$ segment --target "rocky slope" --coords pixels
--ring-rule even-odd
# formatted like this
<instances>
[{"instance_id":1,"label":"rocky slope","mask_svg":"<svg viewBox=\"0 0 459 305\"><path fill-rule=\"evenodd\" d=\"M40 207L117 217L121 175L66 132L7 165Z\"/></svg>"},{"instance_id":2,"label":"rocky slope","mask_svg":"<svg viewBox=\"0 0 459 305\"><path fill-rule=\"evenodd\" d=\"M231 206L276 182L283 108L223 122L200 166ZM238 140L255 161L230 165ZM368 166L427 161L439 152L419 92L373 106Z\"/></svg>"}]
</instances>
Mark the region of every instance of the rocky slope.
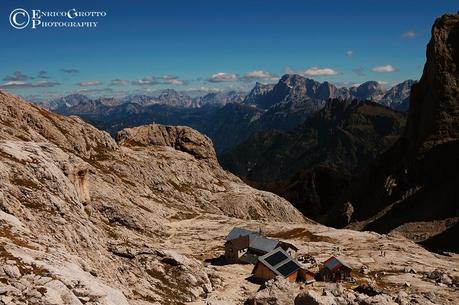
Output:
<instances>
[{"instance_id":1,"label":"rocky slope","mask_svg":"<svg viewBox=\"0 0 459 305\"><path fill-rule=\"evenodd\" d=\"M208 213L233 216L243 219L264 219L268 221L304 222L303 216L284 200L270 193L254 190L220 168L210 140L190 128L152 125L120 132L118 144L107 134L85 123L76 117L62 117L22 101L6 93L0 92L0 215L1 290L2 300L22 304L27 301L36 304L129 304L146 304L150 301L173 304L198 298L212 288L209 276L201 262L181 255L162 245L170 237L165 224L173 220L191 218Z\"/></svg>"},{"instance_id":2,"label":"rocky slope","mask_svg":"<svg viewBox=\"0 0 459 305\"><path fill-rule=\"evenodd\" d=\"M432 29L432 37L427 47L427 59L421 79L412 89L409 113L406 128L401 138L387 153L383 154L353 186L349 199L355 211L351 218L355 223L353 227L384 232L399 231L418 241L426 241L443 232L452 231L459 218L458 209L458 194L459 177L457 171L459 167L459 77L458 69L459 63L459 15L446 15L437 19ZM450 239L448 243L443 243L441 249L458 251L458 242Z\"/></svg>"}]
</instances>

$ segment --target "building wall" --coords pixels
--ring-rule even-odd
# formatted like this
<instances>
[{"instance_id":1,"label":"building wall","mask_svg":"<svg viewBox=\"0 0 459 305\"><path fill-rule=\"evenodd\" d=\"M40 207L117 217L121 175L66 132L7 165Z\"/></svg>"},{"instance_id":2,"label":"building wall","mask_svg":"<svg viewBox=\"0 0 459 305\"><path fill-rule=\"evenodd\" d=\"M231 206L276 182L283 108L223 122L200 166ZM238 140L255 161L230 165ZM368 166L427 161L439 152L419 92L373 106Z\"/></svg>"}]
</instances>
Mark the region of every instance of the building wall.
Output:
<instances>
[{"instance_id":1,"label":"building wall","mask_svg":"<svg viewBox=\"0 0 459 305\"><path fill-rule=\"evenodd\" d=\"M259 263L257 263L254 269L253 273L255 278L259 280L267 281L272 279L276 277L277 275L267 267L263 264ZM297 280L298 276L298 271L295 271L295 272L288 276L286 280L293 282Z\"/></svg>"},{"instance_id":2,"label":"building wall","mask_svg":"<svg viewBox=\"0 0 459 305\"><path fill-rule=\"evenodd\" d=\"M335 282L336 281L340 281L348 279L350 276L350 270L346 269L347 268L342 268L332 272L326 268L324 268L320 270L320 278L325 281L331 281Z\"/></svg>"},{"instance_id":3,"label":"building wall","mask_svg":"<svg viewBox=\"0 0 459 305\"><path fill-rule=\"evenodd\" d=\"M314 280L315 278L315 273L308 271L310 270L304 269L303 268L299 270L298 275L298 280L301 281L307 281Z\"/></svg>"},{"instance_id":4,"label":"building wall","mask_svg":"<svg viewBox=\"0 0 459 305\"><path fill-rule=\"evenodd\" d=\"M257 263L255 268L254 271L254 277L259 280L267 281L275 277L276 275L276 274L264 265L260 263Z\"/></svg>"},{"instance_id":5,"label":"building wall","mask_svg":"<svg viewBox=\"0 0 459 305\"><path fill-rule=\"evenodd\" d=\"M228 241L225 244L225 259L229 262L234 263L238 262L238 259L245 253L247 248L248 248L249 242L249 237L247 236L243 236L236 239Z\"/></svg>"},{"instance_id":6,"label":"building wall","mask_svg":"<svg viewBox=\"0 0 459 305\"><path fill-rule=\"evenodd\" d=\"M286 251L291 257L296 258L297 255L295 254L297 254L295 250L291 248L288 248Z\"/></svg>"},{"instance_id":7,"label":"building wall","mask_svg":"<svg viewBox=\"0 0 459 305\"><path fill-rule=\"evenodd\" d=\"M298 276L298 271L296 271L289 276L286 278L291 282L295 282L297 280Z\"/></svg>"}]
</instances>

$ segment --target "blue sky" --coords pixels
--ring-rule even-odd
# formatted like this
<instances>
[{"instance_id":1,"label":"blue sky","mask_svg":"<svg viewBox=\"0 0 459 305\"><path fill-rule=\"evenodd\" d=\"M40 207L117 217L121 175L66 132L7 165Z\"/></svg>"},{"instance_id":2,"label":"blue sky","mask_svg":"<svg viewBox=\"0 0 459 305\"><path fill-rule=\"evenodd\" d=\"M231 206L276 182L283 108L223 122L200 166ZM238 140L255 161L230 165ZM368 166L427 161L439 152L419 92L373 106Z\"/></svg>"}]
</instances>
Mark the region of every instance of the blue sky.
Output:
<instances>
[{"instance_id":1,"label":"blue sky","mask_svg":"<svg viewBox=\"0 0 459 305\"><path fill-rule=\"evenodd\" d=\"M348 86L368 80L375 80L390 84L407 79L419 79L425 59L425 47L430 37L430 30L435 18L444 13L459 11L458 1L352 1L294 0L196 1L192 0L146 1L19 1L9 0L0 2L0 56L2 60L0 67L0 88L24 96L51 96L77 92L99 95L119 95L154 91L159 89L170 88L192 92L196 90L249 89L255 81L274 82L284 73L297 73L322 81L326 80ZM99 21L96 28L36 28L14 29L9 22L10 13L18 7L30 12L34 9L45 11L67 11L74 8L79 11L105 11L108 15L98 18L77 18L72 21ZM68 18L49 18L45 21L68 21Z\"/></svg>"}]
</instances>

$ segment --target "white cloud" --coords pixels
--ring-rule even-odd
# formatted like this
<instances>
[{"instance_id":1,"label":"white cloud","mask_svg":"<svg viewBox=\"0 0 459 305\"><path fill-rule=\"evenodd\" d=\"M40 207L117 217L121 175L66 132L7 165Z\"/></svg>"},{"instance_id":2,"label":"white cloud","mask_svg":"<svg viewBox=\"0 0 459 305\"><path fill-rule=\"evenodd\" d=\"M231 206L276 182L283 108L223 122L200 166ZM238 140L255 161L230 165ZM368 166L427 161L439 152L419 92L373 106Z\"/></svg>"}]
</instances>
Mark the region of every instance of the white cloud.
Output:
<instances>
[{"instance_id":1,"label":"white cloud","mask_svg":"<svg viewBox=\"0 0 459 305\"><path fill-rule=\"evenodd\" d=\"M278 78L278 76L270 72L261 70L254 70L256 71L251 71L245 74L244 78L248 80L277 80Z\"/></svg>"},{"instance_id":2,"label":"white cloud","mask_svg":"<svg viewBox=\"0 0 459 305\"><path fill-rule=\"evenodd\" d=\"M49 79L49 77L47 71L42 70L38 72L37 77L37 78L44 79Z\"/></svg>"},{"instance_id":3,"label":"white cloud","mask_svg":"<svg viewBox=\"0 0 459 305\"><path fill-rule=\"evenodd\" d=\"M87 81L78 83L79 86L84 87L94 86L98 86L102 84L102 82L97 80L93 80L91 81Z\"/></svg>"},{"instance_id":4,"label":"white cloud","mask_svg":"<svg viewBox=\"0 0 459 305\"><path fill-rule=\"evenodd\" d=\"M391 65L384 65L382 66L377 66L371 69L371 71L379 73L389 73L398 71L398 69Z\"/></svg>"},{"instance_id":5,"label":"white cloud","mask_svg":"<svg viewBox=\"0 0 459 305\"><path fill-rule=\"evenodd\" d=\"M179 78L178 76L170 75L165 75L161 77L162 83L166 84L175 85L186 85L188 82L184 80L180 79Z\"/></svg>"},{"instance_id":6,"label":"white cloud","mask_svg":"<svg viewBox=\"0 0 459 305\"><path fill-rule=\"evenodd\" d=\"M90 95L107 94L111 94L113 93L113 89L109 88L85 88L75 91L75 93L86 94Z\"/></svg>"},{"instance_id":7,"label":"white cloud","mask_svg":"<svg viewBox=\"0 0 459 305\"><path fill-rule=\"evenodd\" d=\"M71 75L79 73L79 70L74 68L63 68L65 69L61 69L60 71L68 74L72 74Z\"/></svg>"},{"instance_id":8,"label":"white cloud","mask_svg":"<svg viewBox=\"0 0 459 305\"><path fill-rule=\"evenodd\" d=\"M354 55L354 51L353 50L350 50L346 51L346 56L348 57L352 57Z\"/></svg>"},{"instance_id":9,"label":"white cloud","mask_svg":"<svg viewBox=\"0 0 459 305\"><path fill-rule=\"evenodd\" d=\"M4 81L26 81L33 78L27 75L26 75L20 71L16 71L12 74L14 75L9 75L5 76Z\"/></svg>"},{"instance_id":10,"label":"white cloud","mask_svg":"<svg viewBox=\"0 0 459 305\"><path fill-rule=\"evenodd\" d=\"M187 85L188 81L180 79L178 76L172 75L164 75L160 77L156 77L151 75L152 76L146 76L143 78L139 80L132 81L133 86L134 85L143 86L163 85Z\"/></svg>"},{"instance_id":11,"label":"white cloud","mask_svg":"<svg viewBox=\"0 0 459 305\"><path fill-rule=\"evenodd\" d=\"M417 36L415 35L417 35L415 31L406 31L408 32L404 32L402 35L402 38L411 39L415 37Z\"/></svg>"},{"instance_id":12,"label":"white cloud","mask_svg":"<svg viewBox=\"0 0 459 305\"><path fill-rule=\"evenodd\" d=\"M309 77L322 76L333 76L338 74L338 72L331 68L325 68L311 67L299 73L300 75Z\"/></svg>"},{"instance_id":13,"label":"white cloud","mask_svg":"<svg viewBox=\"0 0 459 305\"><path fill-rule=\"evenodd\" d=\"M115 80L111 80L110 85L115 86L124 86L129 84L129 81L127 80L117 79L113 79Z\"/></svg>"},{"instance_id":14,"label":"white cloud","mask_svg":"<svg viewBox=\"0 0 459 305\"><path fill-rule=\"evenodd\" d=\"M236 74L221 72L214 74L206 79L208 80L206 81L213 82L223 82L236 81L238 78Z\"/></svg>"},{"instance_id":15,"label":"white cloud","mask_svg":"<svg viewBox=\"0 0 459 305\"><path fill-rule=\"evenodd\" d=\"M149 86L158 84L158 82L154 76L145 76L145 77L139 80L136 80L132 82L133 85L144 86Z\"/></svg>"},{"instance_id":16,"label":"white cloud","mask_svg":"<svg viewBox=\"0 0 459 305\"><path fill-rule=\"evenodd\" d=\"M185 81L178 79L168 79L163 81L167 84L176 85L184 85L185 83Z\"/></svg>"},{"instance_id":17,"label":"white cloud","mask_svg":"<svg viewBox=\"0 0 459 305\"><path fill-rule=\"evenodd\" d=\"M193 87L187 88L182 91L187 92L187 94L197 95L201 95L206 93L215 92L221 92L225 91L221 88L216 88L204 86L199 86L201 87Z\"/></svg>"},{"instance_id":18,"label":"white cloud","mask_svg":"<svg viewBox=\"0 0 459 305\"><path fill-rule=\"evenodd\" d=\"M43 81L34 82L18 81L8 81L2 84L0 84L0 88L8 89L23 88L39 88L52 87L60 85L60 83L56 82L52 82L47 80L43 80Z\"/></svg>"}]
</instances>

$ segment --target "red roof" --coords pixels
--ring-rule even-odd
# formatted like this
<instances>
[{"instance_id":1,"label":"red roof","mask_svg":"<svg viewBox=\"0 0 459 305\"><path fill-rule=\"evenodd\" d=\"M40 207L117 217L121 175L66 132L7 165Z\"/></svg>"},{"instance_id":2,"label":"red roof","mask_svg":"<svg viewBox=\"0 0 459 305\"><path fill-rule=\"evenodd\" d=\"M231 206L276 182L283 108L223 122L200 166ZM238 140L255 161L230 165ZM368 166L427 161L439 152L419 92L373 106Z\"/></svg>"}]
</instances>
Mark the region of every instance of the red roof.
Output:
<instances>
[{"instance_id":1,"label":"red roof","mask_svg":"<svg viewBox=\"0 0 459 305\"><path fill-rule=\"evenodd\" d=\"M331 257L323 263L325 268L326 268L333 272L343 267L350 269L352 269L351 267L341 261L337 258L333 256Z\"/></svg>"}]
</instances>

